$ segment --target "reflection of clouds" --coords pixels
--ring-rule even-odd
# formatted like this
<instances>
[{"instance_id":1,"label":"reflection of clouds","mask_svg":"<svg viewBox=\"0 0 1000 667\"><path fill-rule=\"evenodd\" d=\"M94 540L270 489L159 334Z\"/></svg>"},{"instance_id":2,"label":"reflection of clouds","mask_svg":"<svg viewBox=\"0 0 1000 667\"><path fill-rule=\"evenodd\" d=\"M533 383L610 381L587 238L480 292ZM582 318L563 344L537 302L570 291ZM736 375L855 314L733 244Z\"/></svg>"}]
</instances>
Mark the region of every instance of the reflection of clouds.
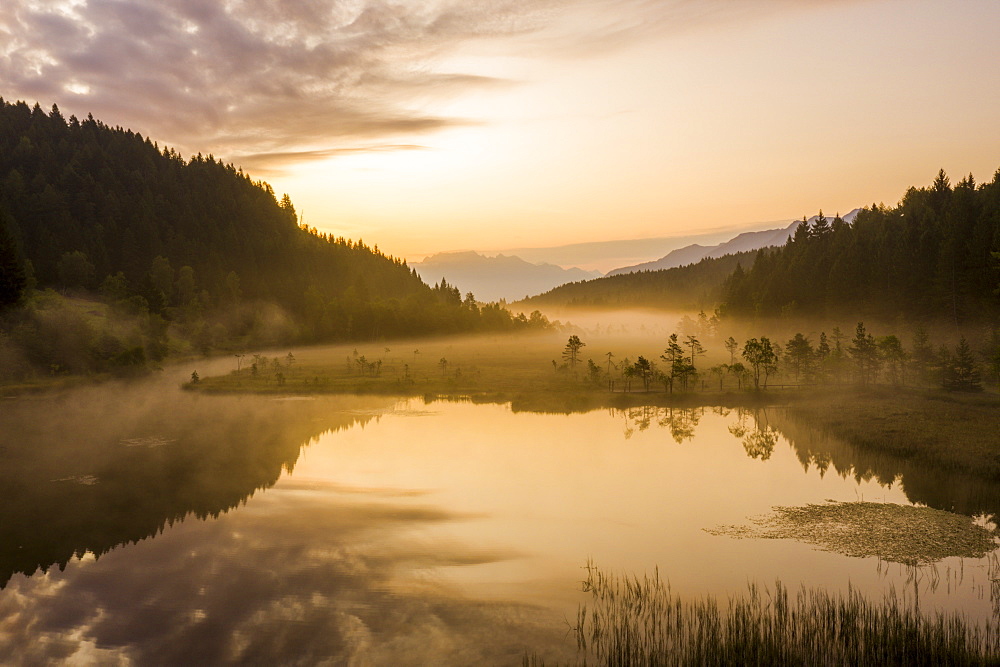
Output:
<instances>
[{"instance_id":1,"label":"reflection of clouds","mask_svg":"<svg viewBox=\"0 0 1000 667\"><path fill-rule=\"evenodd\" d=\"M509 558L512 554L429 543L418 538L421 527L462 518L437 508L373 502L332 502L329 493L304 496L275 489L245 508L212 521L185 521L153 539L115 550L96 560L74 560L65 571L12 579L0 597L0 663L42 663L104 651L102 658L148 664L288 663L379 664L516 664L526 647L545 649L562 645L564 630L548 612L527 606L482 604L451 596L444 587L416 578L410 570L490 563Z\"/></svg>"}]
</instances>

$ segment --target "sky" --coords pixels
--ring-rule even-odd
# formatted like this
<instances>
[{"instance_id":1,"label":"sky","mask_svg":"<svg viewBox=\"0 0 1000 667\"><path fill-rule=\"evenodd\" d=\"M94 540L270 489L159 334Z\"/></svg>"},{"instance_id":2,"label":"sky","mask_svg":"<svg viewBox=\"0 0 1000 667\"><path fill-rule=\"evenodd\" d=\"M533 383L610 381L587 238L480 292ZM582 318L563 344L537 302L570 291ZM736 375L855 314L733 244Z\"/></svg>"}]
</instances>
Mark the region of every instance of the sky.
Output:
<instances>
[{"instance_id":1,"label":"sky","mask_svg":"<svg viewBox=\"0 0 1000 667\"><path fill-rule=\"evenodd\" d=\"M942 167L956 180L969 173L986 182L1000 167L1000 3L996 0L604 0L170 0L4 0L0 5L0 97L59 106L65 116L92 114L109 125L130 128L185 154L213 154L290 195L306 225L371 244L410 261L441 250L487 251L740 231L823 212L834 213L877 202L895 205L909 186L927 185Z\"/></svg>"}]
</instances>

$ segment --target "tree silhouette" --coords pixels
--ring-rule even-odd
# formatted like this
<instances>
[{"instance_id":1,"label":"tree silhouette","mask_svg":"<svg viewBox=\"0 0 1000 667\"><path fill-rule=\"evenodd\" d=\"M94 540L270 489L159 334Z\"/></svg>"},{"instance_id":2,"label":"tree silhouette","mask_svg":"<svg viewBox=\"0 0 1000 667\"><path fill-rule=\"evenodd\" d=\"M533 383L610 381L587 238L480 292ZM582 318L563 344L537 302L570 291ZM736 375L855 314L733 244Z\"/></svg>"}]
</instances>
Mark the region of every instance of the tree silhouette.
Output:
<instances>
[{"instance_id":1,"label":"tree silhouette","mask_svg":"<svg viewBox=\"0 0 1000 667\"><path fill-rule=\"evenodd\" d=\"M685 371L686 363L683 350L678 341L678 334L672 333L668 338L668 344L660 358L667 363L667 369L661 373L660 377L668 393L672 394L675 382L678 377L685 375Z\"/></svg>"},{"instance_id":2,"label":"tree silhouette","mask_svg":"<svg viewBox=\"0 0 1000 667\"><path fill-rule=\"evenodd\" d=\"M863 386L873 382L878 371L879 361L877 344L873 336L867 332L863 322L858 322L855 336L848 351L854 360L857 370L859 381Z\"/></svg>"},{"instance_id":3,"label":"tree silhouette","mask_svg":"<svg viewBox=\"0 0 1000 667\"><path fill-rule=\"evenodd\" d=\"M889 382L894 385L905 384L905 378L904 373L907 355L903 348L901 341L894 335L879 337L876 342L880 359L884 363Z\"/></svg>"},{"instance_id":4,"label":"tree silhouette","mask_svg":"<svg viewBox=\"0 0 1000 667\"><path fill-rule=\"evenodd\" d=\"M688 346L690 351L689 358L692 369L695 369L696 365L696 356L703 353L705 351L699 340L694 335L688 335L686 338L686 343Z\"/></svg>"},{"instance_id":5,"label":"tree silhouette","mask_svg":"<svg viewBox=\"0 0 1000 667\"><path fill-rule=\"evenodd\" d=\"M810 375L815 354L812 345L808 338L801 333L796 333L793 338L788 341L785 346L787 359L794 372L796 382L798 383L803 375L808 376Z\"/></svg>"},{"instance_id":6,"label":"tree silhouette","mask_svg":"<svg viewBox=\"0 0 1000 667\"><path fill-rule=\"evenodd\" d=\"M730 355L730 365L735 364L736 362L736 354L739 349L739 343L731 336L724 342L725 348L729 351Z\"/></svg>"},{"instance_id":7,"label":"tree silhouette","mask_svg":"<svg viewBox=\"0 0 1000 667\"><path fill-rule=\"evenodd\" d=\"M567 361L571 369L575 370L576 365L579 361L579 352L586 344L581 341L578 335L571 335L569 338L562 355L563 360Z\"/></svg>"},{"instance_id":8,"label":"tree silhouette","mask_svg":"<svg viewBox=\"0 0 1000 667\"><path fill-rule=\"evenodd\" d=\"M981 375L970 347L966 340L963 336L956 347L954 356L949 359L944 369L942 385L950 391L975 392L981 392L983 388L981 380Z\"/></svg>"},{"instance_id":9,"label":"tree silhouette","mask_svg":"<svg viewBox=\"0 0 1000 667\"><path fill-rule=\"evenodd\" d=\"M22 262L14 240L7 228L6 213L0 208L0 309L18 303L27 285L27 280Z\"/></svg>"},{"instance_id":10,"label":"tree silhouette","mask_svg":"<svg viewBox=\"0 0 1000 667\"><path fill-rule=\"evenodd\" d=\"M587 359L588 373L588 378L591 382L596 384L600 382L601 368L591 359Z\"/></svg>"},{"instance_id":11,"label":"tree silhouette","mask_svg":"<svg viewBox=\"0 0 1000 667\"><path fill-rule=\"evenodd\" d=\"M644 391L648 393L650 383L654 376L655 369L653 364L643 356L639 356L633 366L633 371L634 375L639 377L643 383Z\"/></svg>"},{"instance_id":12,"label":"tree silhouette","mask_svg":"<svg viewBox=\"0 0 1000 667\"><path fill-rule=\"evenodd\" d=\"M759 341L755 338L749 339L744 345L742 356L750 365L755 388L759 390L761 386L761 380L763 377L763 387L766 388L767 379L769 375L777 370L777 356L770 340L766 337L762 337Z\"/></svg>"}]
</instances>

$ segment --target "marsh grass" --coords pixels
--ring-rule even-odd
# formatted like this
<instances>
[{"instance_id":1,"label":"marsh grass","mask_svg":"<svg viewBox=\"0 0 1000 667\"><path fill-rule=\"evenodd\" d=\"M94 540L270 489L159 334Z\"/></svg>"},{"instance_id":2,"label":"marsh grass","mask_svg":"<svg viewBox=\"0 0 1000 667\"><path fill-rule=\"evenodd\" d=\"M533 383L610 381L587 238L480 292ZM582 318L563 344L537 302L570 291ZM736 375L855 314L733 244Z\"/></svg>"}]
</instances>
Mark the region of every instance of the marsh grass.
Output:
<instances>
[{"instance_id":1,"label":"marsh grass","mask_svg":"<svg viewBox=\"0 0 1000 667\"><path fill-rule=\"evenodd\" d=\"M588 562L583 591L591 593L591 605L580 605L576 621L575 633L583 664L633 665L982 665L1000 662L1000 628L990 622L980 625L955 614L925 613L898 597L893 588L879 601L869 601L853 587L844 595L804 587L793 594L778 580L772 589L751 583L743 593L729 596L723 603L711 596L692 600L681 599L659 575L632 576L607 573Z\"/></svg>"}]
</instances>

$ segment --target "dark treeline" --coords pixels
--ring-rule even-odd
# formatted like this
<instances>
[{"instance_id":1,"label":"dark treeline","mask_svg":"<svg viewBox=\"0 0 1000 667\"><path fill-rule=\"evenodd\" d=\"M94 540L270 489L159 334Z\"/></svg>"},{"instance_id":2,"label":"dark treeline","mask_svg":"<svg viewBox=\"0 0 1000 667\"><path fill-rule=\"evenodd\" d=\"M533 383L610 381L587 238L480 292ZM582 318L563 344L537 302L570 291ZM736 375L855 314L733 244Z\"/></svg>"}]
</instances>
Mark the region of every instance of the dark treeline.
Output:
<instances>
[{"instance_id":1,"label":"dark treeline","mask_svg":"<svg viewBox=\"0 0 1000 667\"><path fill-rule=\"evenodd\" d=\"M752 267L739 267L726 283L723 311L738 315L765 315L794 314L943 320L958 324L971 321L994 321L1000 312L998 293L1000 282L1000 171L990 183L977 186L971 174L953 187L942 170L929 188L910 188L896 208L876 205L863 209L852 224L820 217L813 225L801 224L785 247L759 251Z\"/></svg>"},{"instance_id":2,"label":"dark treeline","mask_svg":"<svg viewBox=\"0 0 1000 667\"><path fill-rule=\"evenodd\" d=\"M95 119L64 118L55 105L48 114L38 106L0 101L0 308L18 303L35 288L100 294L105 301L127 311L162 319L199 348L253 343L259 331L269 326L273 334L260 342L352 340L525 327L536 324L494 305L484 307L446 283L428 287L405 263L361 242L326 235L302 226L287 194L279 200L270 186L209 155L186 159L135 132L108 126ZM274 321L282 319L281 334L274 334Z\"/></svg>"},{"instance_id":3,"label":"dark treeline","mask_svg":"<svg viewBox=\"0 0 1000 667\"><path fill-rule=\"evenodd\" d=\"M721 299L726 278L740 265L751 266L755 253L744 252L716 258L706 258L694 264L668 269L621 274L566 284L521 302L527 305L602 308L622 308L645 307L677 309L712 309Z\"/></svg>"}]
</instances>

